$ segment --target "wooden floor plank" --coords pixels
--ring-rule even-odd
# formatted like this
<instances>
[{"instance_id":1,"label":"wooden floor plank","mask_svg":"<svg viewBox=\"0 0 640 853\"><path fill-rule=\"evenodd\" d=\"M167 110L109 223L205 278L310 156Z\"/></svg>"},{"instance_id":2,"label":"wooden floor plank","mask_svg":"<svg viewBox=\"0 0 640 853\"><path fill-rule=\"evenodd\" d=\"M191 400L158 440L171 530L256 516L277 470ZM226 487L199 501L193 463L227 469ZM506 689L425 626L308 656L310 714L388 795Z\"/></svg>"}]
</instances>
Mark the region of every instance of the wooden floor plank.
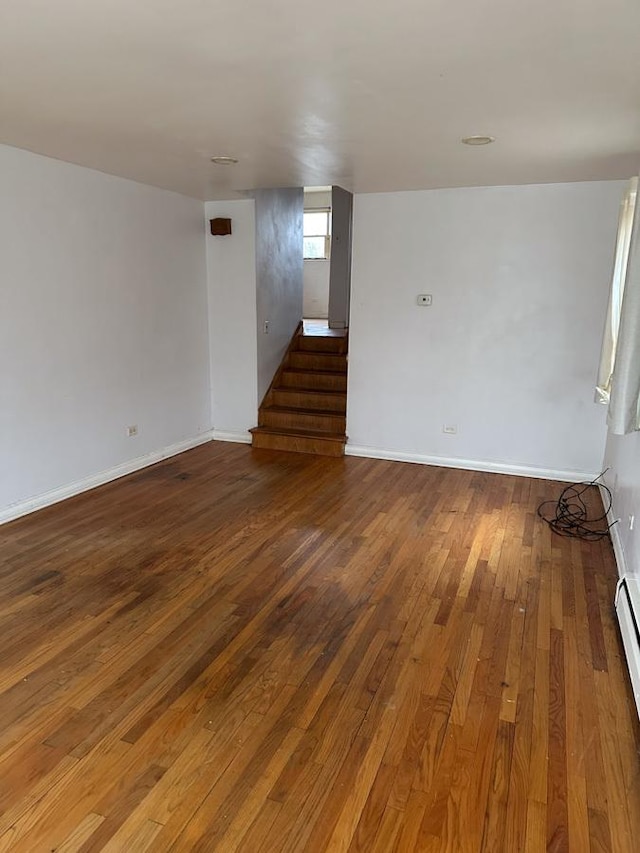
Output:
<instances>
[{"instance_id":1,"label":"wooden floor plank","mask_svg":"<svg viewBox=\"0 0 640 853\"><path fill-rule=\"evenodd\" d=\"M318 458L213 442L0 528L0 851L211 851L253 853L415 853L540 853L544 850L625 853L640 849L640 733L612 606L616 574L610 541L583 543L555 537L536 515L537 503L558 497L562 483L358 458ZM595 488L587 499L600 505Z\"/></svg>"}]
</instances>

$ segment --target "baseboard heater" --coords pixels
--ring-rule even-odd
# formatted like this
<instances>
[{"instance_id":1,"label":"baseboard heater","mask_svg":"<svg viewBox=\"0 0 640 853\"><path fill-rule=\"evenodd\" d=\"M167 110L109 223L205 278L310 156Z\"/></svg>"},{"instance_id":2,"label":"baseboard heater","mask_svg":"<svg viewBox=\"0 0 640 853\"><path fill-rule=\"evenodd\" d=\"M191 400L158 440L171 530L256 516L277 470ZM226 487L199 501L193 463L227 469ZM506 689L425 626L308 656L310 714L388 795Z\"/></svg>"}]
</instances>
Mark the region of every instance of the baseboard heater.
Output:
<instances>
[{"instance_id":1,"label":"baseboard heater","mask_svg":"<svg viewBox=\"0 0 640 853\"><path fill-rule=\"evenodd\" d=\"M637 709L640 717L640 580L625 574L617 584L615 600L615 608L620 628Z\"/></svg>"}]
</instances>

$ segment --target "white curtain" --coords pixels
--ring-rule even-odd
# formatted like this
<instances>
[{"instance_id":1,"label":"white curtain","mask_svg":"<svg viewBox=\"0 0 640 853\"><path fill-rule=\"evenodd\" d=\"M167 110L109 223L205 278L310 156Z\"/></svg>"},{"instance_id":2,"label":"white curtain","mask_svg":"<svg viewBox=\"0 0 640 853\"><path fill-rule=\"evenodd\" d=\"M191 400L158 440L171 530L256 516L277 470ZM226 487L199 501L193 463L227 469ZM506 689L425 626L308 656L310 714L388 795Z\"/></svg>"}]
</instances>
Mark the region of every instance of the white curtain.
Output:
<instances>
[{"instance_id":1,"label":"white curtain","mask_svg":"<svg viewBox=\"0 0 640 853\"><path fill-rule=\"evenodd\" d=\"M638 187L638 178L632 178L621 204L611 290L596 389L596 401L609 404L608 421L610 430L615 434L627 434L640 428L640 216L634 217Z\"/></svg>"}]
</instances>

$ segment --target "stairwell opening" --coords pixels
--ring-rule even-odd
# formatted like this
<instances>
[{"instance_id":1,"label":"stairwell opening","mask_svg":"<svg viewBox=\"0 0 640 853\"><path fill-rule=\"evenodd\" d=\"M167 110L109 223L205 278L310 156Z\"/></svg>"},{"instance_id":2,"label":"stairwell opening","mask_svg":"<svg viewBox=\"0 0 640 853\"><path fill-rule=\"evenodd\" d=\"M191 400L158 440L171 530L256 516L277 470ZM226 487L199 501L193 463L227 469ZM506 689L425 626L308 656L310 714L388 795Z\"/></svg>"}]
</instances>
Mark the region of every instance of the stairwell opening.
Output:
<instances>
[{"instance_id":1,"label":"stairwell opening","mask_svg":"<svg viewBox=\"0 0 640 853\"><path fill-rule=\"evenodd\" d=\"M259 409L257 427L252 430L252 445L258 448L309 453L328 456L343 456L346 442L347 361L348 341L348 330L334 330L325 325L320 329L311 321L301 321L292 339L282 362Z\"/></svg>"},{"instance_id":2,"label":"stairwell opening","mask_svg":"<svg viewBox=\"0 0 640 853\"><path fill-rule=\"evenodd\" d=\"M306 321L317 321L318 328L322 328L322 320L328 327L329 307L332 208L332 187L304 187L303 242L303 317Z\"/></svg>"}]
</instances>

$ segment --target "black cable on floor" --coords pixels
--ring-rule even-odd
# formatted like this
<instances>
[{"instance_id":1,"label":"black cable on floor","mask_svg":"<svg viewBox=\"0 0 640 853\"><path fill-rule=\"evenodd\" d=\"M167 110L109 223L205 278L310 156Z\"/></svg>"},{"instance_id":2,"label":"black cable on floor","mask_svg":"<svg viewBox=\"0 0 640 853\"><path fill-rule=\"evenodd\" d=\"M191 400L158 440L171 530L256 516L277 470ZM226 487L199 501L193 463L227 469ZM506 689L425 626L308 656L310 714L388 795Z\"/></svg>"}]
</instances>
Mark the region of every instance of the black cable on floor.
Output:
<instances>
[{"instance_id":1,"label":"black cable on floor","mask_svg":"<svg viewBox=\"0 0 640 853\"><path fill-rule=\"evenodd\" d=\"M612 495L610 489L603 483L599 482L608 468L592 481L569 485L562 492L557 501L544 501L538 507L537 512L540 518L548 524L552 531L560 535L588 541L596 541L608 536L611 528L617 521L607 524L607 518L612 506ZM599 486L606 497L604 515L589 517L589 512L583 497L584 493L593 486ZM549 505L555 506L555 512L553 516L546 515L543 508Z\"/></svg>"}]
</instances>

